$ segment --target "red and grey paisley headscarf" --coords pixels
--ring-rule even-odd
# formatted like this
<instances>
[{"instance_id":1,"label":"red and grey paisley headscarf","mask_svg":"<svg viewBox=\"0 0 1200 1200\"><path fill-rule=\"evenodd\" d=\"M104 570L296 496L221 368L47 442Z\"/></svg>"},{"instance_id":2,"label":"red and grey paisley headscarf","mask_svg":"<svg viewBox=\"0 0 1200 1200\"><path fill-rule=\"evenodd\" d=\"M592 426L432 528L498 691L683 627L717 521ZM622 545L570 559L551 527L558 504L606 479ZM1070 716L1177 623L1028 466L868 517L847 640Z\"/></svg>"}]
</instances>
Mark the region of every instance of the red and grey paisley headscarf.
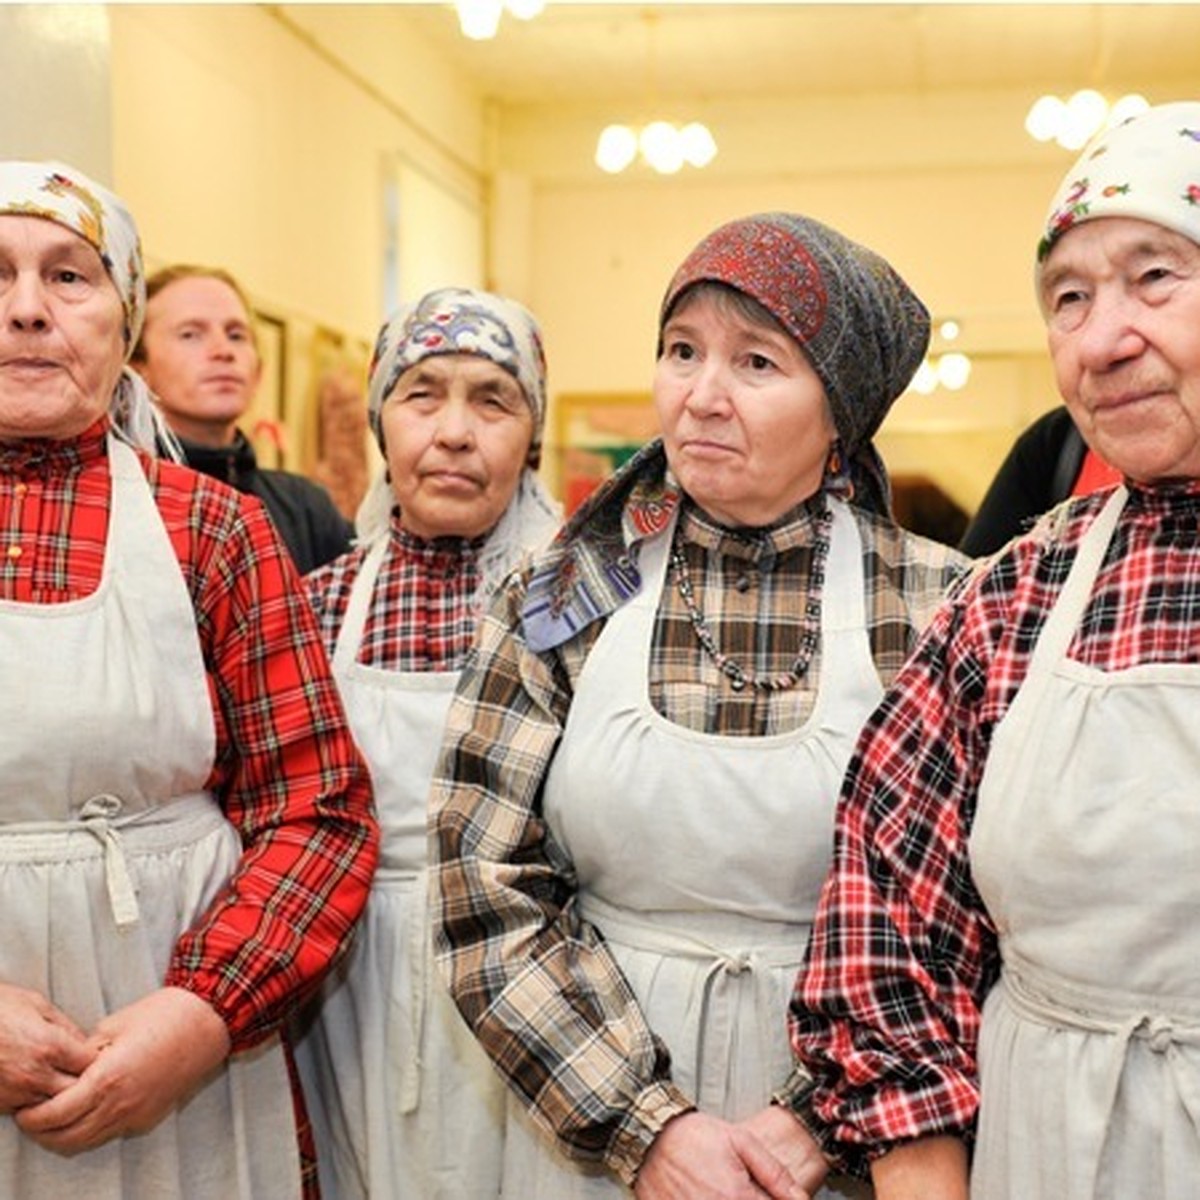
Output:
<instances>
[{"instance_id":1,"label":"red and grey paisley headscarf","mask_svg":"<svg viewBox=\"0 0 1200 1200\"><path fill-rule=\"evenodd\" d=\"M893 402L903 393L924 356L929 342L929 314L920 300L884 258L812 218L787 213L764 213L729 222L704 238L675 273L667 289L660 312L660 330L685 290L700 282L718 282L734 288L758 301L800 345L822 382L842 447L850 462L858 504L887 513L890 503L886 473L871 441Z\"/></svg>"}]
</instances>

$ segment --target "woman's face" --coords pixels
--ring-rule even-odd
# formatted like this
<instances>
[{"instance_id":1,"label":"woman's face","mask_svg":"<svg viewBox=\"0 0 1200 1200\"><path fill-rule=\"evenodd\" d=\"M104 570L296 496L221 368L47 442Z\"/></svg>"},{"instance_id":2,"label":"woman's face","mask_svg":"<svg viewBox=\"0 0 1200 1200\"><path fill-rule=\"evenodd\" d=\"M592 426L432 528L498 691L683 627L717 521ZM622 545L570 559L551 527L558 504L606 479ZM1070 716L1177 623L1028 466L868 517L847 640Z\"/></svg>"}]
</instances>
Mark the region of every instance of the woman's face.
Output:
<instances>
[{"instance_id":1,"label":"woman's face","mask_svg":"<svg viewBox=\"0 0 1200 1200\"><path fill-rule=\"evenodd\" d=\"M0 214L0 440L40 437L64 440L83 431L108 408L125 358L124 313L119 295L96 250L80 236L52 221L36 217Z\"/></svg>"},{"instance_id":2,"label":"woman's face","mask_svg":"<svg viewBox=\"0 0 1200 1200\"><path fill-rule=\"evenodd\" d=\"M468 354L434 355L406 369L384 401L381 412L381 426L392 489L401 511L401 523L411 532L425 539L450 536L473 538L488 532L501 518L514 494L527 461L533 434L533 417L522 388L509 373L491 360Z\"/></svg>"},{"instance_id":3,"label":"woman's face","mask_svg":"<svg viewBox=\"0 0 1200 1200\"><path fill-rule=\"evenodd\" d=\"M654 396L669 465L684 490L705 511L726 525L768 525L818 490L836 433L822 383L795 340L780 329L754 322L703 292L690 299L686 295L663 327L663 350L655 369Z\"/></svg>"}]
</instances>

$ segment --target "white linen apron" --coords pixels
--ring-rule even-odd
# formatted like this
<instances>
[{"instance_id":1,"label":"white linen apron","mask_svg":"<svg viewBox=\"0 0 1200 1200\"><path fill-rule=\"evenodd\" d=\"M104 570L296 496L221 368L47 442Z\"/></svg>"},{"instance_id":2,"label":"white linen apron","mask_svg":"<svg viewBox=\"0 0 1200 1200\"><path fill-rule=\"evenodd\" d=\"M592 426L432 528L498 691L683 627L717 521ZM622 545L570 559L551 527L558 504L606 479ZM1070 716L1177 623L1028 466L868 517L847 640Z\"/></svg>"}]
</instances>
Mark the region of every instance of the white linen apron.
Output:
<instances>
[{"instance_id":1,"label":"white linen apron","mask_svg":"<svg viewBox=\"0 0 1200 1200\"><path fill-rule=\"evenodd\" d=\"M971 1194L977 1200L1190 1200L1200 1195L1200 737L1200 667L1153 663L1111 673L1088 668L1065 657L1127 495L1121 487L1085 536L1076 562L1039 639L1026 681L994 734L969 849L976 884L999 933L1003 975L985 1003L980 1050L982 1101Z\"/></svg>"},{"instance_id":2,"label":"white linen apron","mask_svg":"<svg viewBox=\"0 0 1200 1200\"><path fill-rule=\"evenodd\" d=\"M724 737L698 733L667 721L651 706L647 673L673 529L646 543L642 552L643 590L610 617L585 664L545 789L545 818L578 872L580 915L601 930L650 1024L671 1051L673 1081L707 1113L736 1122L764 1108L793 1070L785 1017L832 851L833 815L840 784L861 726L883 694L866 633L861 544L855 520L843 504L832 500L833 522L821 621L821 679L813 712L801 729L772 737ZM606 1200L629 1193L611 1174L576 1167L556 1154L520 1113L509 1124L504 1194L512 1200ZM844 1190L823 1190L821 1196L869 1194L846 1180Z\"/></svg>"},{"instance_id":3,"label":"white linen apron","mask_svg":"<svg viewBox=\"0 0 1200 1200\"><path fill-rule=\"evenodd\" d=\"M87 1032L103 1017L161 986L178 937L197 922L240 861L241 841L204 786L213 765L215 730L195 616L179 565L135 453L110 437L111 509L103 574L97 590L78 601L49 605L0 601L0 659L9 685L0 690L0 945L0 980L41 991ZM0 1118L0 1195L27 1200L61 1200L74 1194L92 1200L282 1200L300 1195L299 1157L286 1065L277 1037L254 1051L233 1056L198 1093L146 1135L118 1139L68 1159L40 1148L7 1117Z\"/></svg>"},{"instance_id":4,"label":"white linen apron","mask_svg":"<svg viewBox=\"0 0 1200 1200\"><path fill-rule=\"evenodd\" d=\"M326 982L315 1016L294 1047L315 1132L323 1200L493 1200L499 1194L505 1087L451 1001L432 963L431 937L427 915L427 799L458 672L400 672L369 667L356 662L376 579L388 542L385 538L370 551L354 584L334 652L333 667L353 734L370 768L381 831L380 859L363 920L347 958Z\"/></svg>"}]
</instances>

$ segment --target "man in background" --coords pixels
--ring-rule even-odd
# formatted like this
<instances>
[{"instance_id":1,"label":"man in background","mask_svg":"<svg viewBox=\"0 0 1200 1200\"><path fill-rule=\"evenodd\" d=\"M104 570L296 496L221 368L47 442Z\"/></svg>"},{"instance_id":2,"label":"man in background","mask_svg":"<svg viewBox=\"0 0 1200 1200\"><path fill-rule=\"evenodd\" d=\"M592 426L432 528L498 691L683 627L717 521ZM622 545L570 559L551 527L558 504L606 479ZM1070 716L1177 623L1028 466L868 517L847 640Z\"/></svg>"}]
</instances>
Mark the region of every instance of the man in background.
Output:
<instances>
[{"instance_id":1,"label":"man in background","mask_svg":"<svg viewBox=\"0 0 1200 1200\"><path fill-rule=\"evenodd\" d=\"M175 264L148 278L146 321L132 361L154 393L164 417L181 442L188 466L262 500L301 575L331 560L349 548L352 528L323 488L299 474L259 467L252 445L237 424L251 403L263 372L248 303L236 280L222 269Z\"/></svg>"}]
</instances>

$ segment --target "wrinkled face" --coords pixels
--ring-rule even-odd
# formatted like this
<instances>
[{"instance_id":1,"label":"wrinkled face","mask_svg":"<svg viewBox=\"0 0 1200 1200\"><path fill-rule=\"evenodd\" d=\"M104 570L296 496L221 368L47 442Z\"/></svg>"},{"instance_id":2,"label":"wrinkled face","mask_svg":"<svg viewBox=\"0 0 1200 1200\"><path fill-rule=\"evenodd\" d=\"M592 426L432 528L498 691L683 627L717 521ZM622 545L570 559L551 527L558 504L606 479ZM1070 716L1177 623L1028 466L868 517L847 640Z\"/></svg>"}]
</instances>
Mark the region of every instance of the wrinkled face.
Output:
<instances>
[{"instance_id":1,"label":"wrinkled face","mask_svg":"<svg viewBox=\"0 0 1200 1200\"><path fill-rule=\"evenodd\" d=\"M495 527L515 492L530 451L534 422L522 388L508 372L490 360L472 355L433 355L405 370L384 402L381 412L381 428L393 492L400 507L403 527L425 539L452 536L474 538Z\"/></svg>"},{"instance_id":2,"label":"wrinkled face","mask_svg":"<svg viewBox=\"0 0 1200 1200\"><path fill-rule=\"evenodd\" d=\"M96 250L80 236L49 220L7 214L0 216L0 440L40 437L64 440L83 431L105 412L111 401L125 358L124 313L120 297Z\"/></svg>"},{"instance_id":3,"label":"wrinkled face","mask_svg":"<svg viewBox=\"0 0 1200 1200\"><path fill-rule=\"evenodd\" d=\"M797 342L781 329L752 321L703 293L690 300L686 294L663 328L663 350L656 367L653 392L669 465L683 488L700 507L726 525L767 526L820 488L830 449L836 434L822 384Z\"/></svg>"},{"instance_id":4,"label":"wrinkled face","mask_svg":"<svg viewBox=\"0 0 1200 1200\"><path fill-rule=\"evenodd\" d=\"M1098 218L1071 229L1052 249L1041 271L1040 294L1059 388L1077 425L1096 453L1134 480L1142 482L1200 477L1200 245L1156 224L1130 218Z\"/></svg>"},{"instance_id":5,"label":"wrinkled face","mask_svg":"<svg viewBox=\"0 0 1200 1200\"><path fill-rule=\"evenodd\" d=\"M222 445L232 440L236 423L253 399L261 374L261 364L253 337L251 319L236 291L223 281L209 276L182 277L166 285L149 300L142 340L143 361L134 363L156 396L170 426L184 437L207 445Z\"/></svg>"}]
</instances>

